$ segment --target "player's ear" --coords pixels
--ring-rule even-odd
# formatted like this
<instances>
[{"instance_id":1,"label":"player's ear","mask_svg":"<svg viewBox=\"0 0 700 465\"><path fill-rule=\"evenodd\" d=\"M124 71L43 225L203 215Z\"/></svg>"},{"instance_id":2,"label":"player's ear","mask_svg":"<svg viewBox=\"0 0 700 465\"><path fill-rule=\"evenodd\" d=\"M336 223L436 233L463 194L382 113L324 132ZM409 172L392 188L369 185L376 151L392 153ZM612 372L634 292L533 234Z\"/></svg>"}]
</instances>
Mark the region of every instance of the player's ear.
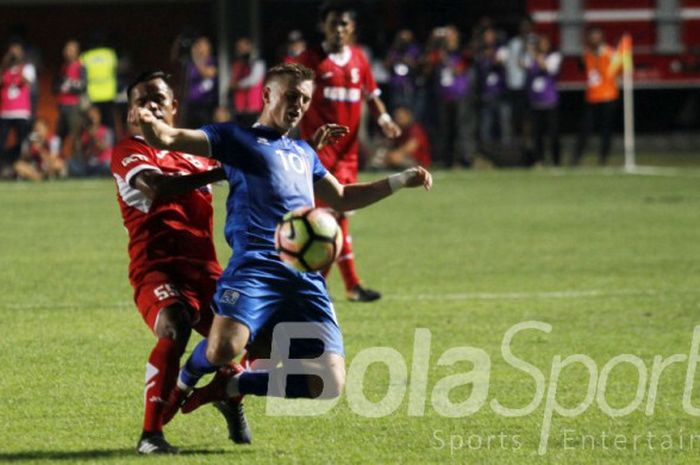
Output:
<instances>
[{"instance_id":1,"label":"player's ear","mask_svg":"<svg viewBox=\"0 0 700 465\"><path fill-rule=\"evenodd\" d=\"M269 104L270 102L271 89L269 85L265 85L263 91L263 101L265 105Z\"/></svg>"},{"instance_id":2,"label":"player's ear","mask_svg":"<svg viewBox=\"0 0 700 465\"><path fill-rule=\"evenodd\" d=\"M179 107L179 102L177 99L173 99L172 104L172 111L173 115L177 115Z\"/></svg>"}]
</instances>

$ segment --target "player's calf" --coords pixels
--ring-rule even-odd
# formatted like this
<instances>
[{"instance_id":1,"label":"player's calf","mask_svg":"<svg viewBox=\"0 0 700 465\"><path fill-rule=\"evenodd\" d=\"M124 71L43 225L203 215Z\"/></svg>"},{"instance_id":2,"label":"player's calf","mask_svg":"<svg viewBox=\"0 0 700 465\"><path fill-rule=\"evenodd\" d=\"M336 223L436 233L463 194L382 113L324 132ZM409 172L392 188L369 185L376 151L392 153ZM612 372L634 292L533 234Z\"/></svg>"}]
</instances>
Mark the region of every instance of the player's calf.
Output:
<instances>
[{"instance_id":1,"label":"player's calf","mask_svg":"<svg viewBox=\"0 0 700 465\"><path fill-rule=\"evenodd\" d=\"M336 354L325 354L314 360L309 360L306 366L310 374L305 376L308 387L309 398L326 400L338 398L343 392L345 385L345 369L343 357ZM286 390L289 391L289 385Z\"/></svg>"},{"instance_id":2,"label":"player's calf","mask_svg":"<svg viewBox=\"0 0 700 465\"><path fill-rule=\"evenodd\" d=\"M157 343L149 357L146 373L145 404L144 424L143 429L144 433L162 433L162 427L169 422L177 411L177 407L173 408L173 393L176 383L180 360L191 333L189 311L187 307L180 303L175 303L160 310L155 323L154 331L158 337Z\"/></svg>"}]
</instances>

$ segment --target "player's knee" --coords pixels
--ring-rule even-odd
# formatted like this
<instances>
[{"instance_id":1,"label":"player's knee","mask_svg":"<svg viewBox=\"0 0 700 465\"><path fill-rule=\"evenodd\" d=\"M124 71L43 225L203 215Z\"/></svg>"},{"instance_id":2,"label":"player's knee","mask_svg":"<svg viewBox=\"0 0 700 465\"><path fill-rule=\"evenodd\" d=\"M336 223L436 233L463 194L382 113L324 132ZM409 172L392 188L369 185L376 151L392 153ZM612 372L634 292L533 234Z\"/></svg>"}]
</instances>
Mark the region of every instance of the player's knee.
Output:
<instances>
[{"instance_id":1,"label":"player's knee","mask_svg":"<svg viewBox=\"0 0 700 465\"><path fill-rule=\"evenodd\" d=\"M156 336L160 338L164 337L171 338L180 343L186 344L191 333L191 328L190 315L186 307L180 303L163 308L158 315L158 319L155 330Z\"/></svg>"},{"instance_id":2,"label":"player's knee","mask_svg":"<svg viewBox=\"0 0 700 465\"><path fill-rule=\"evenodd\" d=\"M214 319L211 330L209 334L206 354L207 360L211 363L219 366L226 365L242 353L247 343L249 335L247 328L240 323L227 318L223 318L217 315Z\"/></svg>"},{"instance_id":3,"label":"player's knee","mask_svg":"<svg viewBox=\"0 0 700 465\"><path fill-rule=\"evenodd\" d=\"M223 340L213 341L210 338L206 353L207 360L214 365L221 366L229 363L238 355L232 342Z\"/></svg>"}]
</instances>

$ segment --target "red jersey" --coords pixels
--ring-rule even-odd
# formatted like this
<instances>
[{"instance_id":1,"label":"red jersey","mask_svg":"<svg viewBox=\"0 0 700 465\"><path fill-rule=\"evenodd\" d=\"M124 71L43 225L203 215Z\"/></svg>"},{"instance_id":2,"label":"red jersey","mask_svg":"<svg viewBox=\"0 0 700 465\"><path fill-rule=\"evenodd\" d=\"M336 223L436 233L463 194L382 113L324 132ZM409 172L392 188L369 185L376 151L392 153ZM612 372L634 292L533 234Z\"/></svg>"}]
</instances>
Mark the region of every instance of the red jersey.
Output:
<instances>
[{"instance_id":1,"label":"red jersey","mask_svg":"<svg viewBox=\"0 0 700 465\"><path fill-rule=\"evenodd\" d=\"M410 155L415 159L416 164L425 168L429 168L431 161L431 151L429 139L425 130L419 122L414 122L408 129L404 131L402 135L396 140L395 144L398 148L412 139L415 139L417 146L416 150Z\"/></svg>"},{"instance_id":2,"label":"red jersey","mask_svg":"<svg viewBox=\"0 0 700 465\"><path fill-rule=\"evenodd\" d=\"M85 74L85 70L79 60L68 63L64 63L60 72L60 81L58 90L58 94L56 98L58 104L68 106L78 105L80 102L80 97L84 88Z\"/></svg>"},{"instance_id":3,"label":"red jersey","mask_svg":"<svg viewBox=\"0 0 700 465\"><path fill-rule=\"evenodd\" d=\"M325 166L333 172L334 166L327 165L328 159L350 156L356 160L359 147L358 134L363 97L378 96L380 92L374 79L367 58L360 48L355 46L347 46L339 54L328 54L319 46L305 50L295 61L312 69L315 73L315 88L311 104L300 125L302 139L310 139L318 127L326 123L334 123L349 126L350 133L335 144L324 147L318 154Z\"/></svg>"},{"instance_id":4,"label":"red jersey","mask_svg":"<svg viewBox=\"0 0 700 465\"><path fill-rule=\"evenodd\" d=\"M204 273L221 273L217 259L213 241L213 221L212 194L209 186L181 195L152 202L140 191L130 184L135 175L146 170L153 170L171 175L185 175L206 172L215 166L213 160L178 152L160 151L147 145L141 137L136 136L121 140L114 148L111 163L111 169L117 185L117 197L124 223L129 235L128 249L130 257L129 278L136 287L145 274L156 270L165 271L173 267L186 267L191 270L200 270Z\"/></svg>"}]
</instances>

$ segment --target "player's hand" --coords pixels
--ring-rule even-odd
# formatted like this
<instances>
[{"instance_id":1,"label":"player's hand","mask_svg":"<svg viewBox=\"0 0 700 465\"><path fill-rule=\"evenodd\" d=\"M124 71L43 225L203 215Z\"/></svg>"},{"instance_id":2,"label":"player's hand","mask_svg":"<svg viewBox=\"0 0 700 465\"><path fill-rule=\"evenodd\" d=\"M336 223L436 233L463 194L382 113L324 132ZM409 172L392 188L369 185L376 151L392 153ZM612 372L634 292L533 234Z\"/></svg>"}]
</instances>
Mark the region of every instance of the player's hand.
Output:
<instances>
[{"instance_id":1,"label":"player's hand","mask_svg":"<svg viewBox=\"0 0 700 465\"><path fill-rule=\"evenodd\" d=\"M419 166L415 166L417 167L410 168L403 172L406 174L406 182L405 186L410 188L415 187L423 186L427 190L431 190L433 182L432 179L432 175L424 168Z\"/></svg>"},{"instance_id":2,"label":"player's hand","mask_svg":"<svg viewBox=\"0 0 700 465\"><path fill-rule=\"evenodd\" d=\"M392 120L388 120L379 123L381 129L384 135L388 138L393 139L397 138L401 136L402 132L401 128Z\"/></svg>"},{"instance_id":3,"label":"player's hand","mask_svg":"<svg viewBox=\"0 0 700 465\"><path fill-rule=\"evenodd\" d=\"M343 125L328 123L318 128L315 132L310 141L308 141L314 150L318 151L327 145L333 144L349 133L349 127Z\"/></svg>"},{"instance_id":4,"label":"player's hand","mask_svg":"<svg viewBox=\"0 0 700 465\"><path fill-rule=\"evenodd\" d=\"M132 125L138 126L142 126L146 125L148 126L152 125L156 122L158 118L154 115L152 111L146 108L134 107L128 111L127 122Z\"/></svg>"}]
</instances>

